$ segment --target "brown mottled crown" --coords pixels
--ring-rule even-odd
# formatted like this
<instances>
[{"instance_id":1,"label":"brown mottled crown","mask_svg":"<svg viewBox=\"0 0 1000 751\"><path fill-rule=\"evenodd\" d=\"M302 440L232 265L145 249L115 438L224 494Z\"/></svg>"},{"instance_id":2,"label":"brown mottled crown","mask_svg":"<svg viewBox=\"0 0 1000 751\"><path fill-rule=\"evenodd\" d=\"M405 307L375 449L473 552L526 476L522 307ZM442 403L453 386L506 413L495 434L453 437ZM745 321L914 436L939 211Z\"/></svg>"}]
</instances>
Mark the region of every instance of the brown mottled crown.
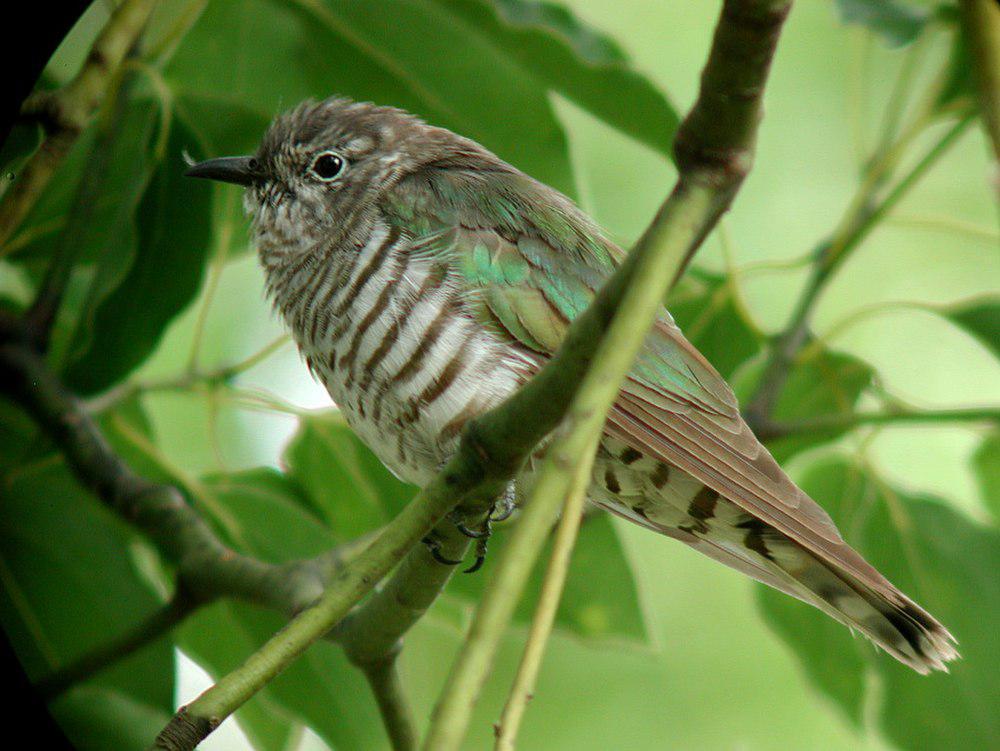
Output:
<instances>
[{"instance_id":1,"label":"brown mottled crown","mask_svg":"<svg viewBox=\"0 0 1000 751\"><path fill-rule=\"evenodd\" d=\"M406 136L428 130L428 126L419 118L395 107L383 106L334 96L320 101L309 99L277 117L263 137L258 153L258 159L265 161L285 148L335 144L365 136L371 138L374 149L385 149Z\"/></svg>"}]
</instances>

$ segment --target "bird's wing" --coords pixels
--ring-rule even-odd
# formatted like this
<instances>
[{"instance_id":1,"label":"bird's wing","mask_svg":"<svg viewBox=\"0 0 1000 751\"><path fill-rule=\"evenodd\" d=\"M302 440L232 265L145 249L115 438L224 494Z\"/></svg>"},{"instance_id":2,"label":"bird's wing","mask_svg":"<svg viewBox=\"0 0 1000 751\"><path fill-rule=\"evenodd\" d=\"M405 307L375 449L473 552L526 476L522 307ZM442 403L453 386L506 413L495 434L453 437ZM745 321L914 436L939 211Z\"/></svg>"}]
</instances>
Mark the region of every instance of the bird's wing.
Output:
<instances>
[{"instance_id":1,"label":"bird's wing","mask_svg":"<svg viewBox=\"0 0 1000 751\"><path fill-rule=\"evenodd\" d=\"M446 262L467 293L470 307L479 319L539 363L556 350L572 320L585 309L623 255L573 203L515 171L449 169L420 176L401 202L408 227L419 227L413 250ZM793 484L741 418L736 397L720 375L683 335L664 308L658 316L608 418L606 432L636 449L682 470L754 516L780 531L814 554L895 602L899 592L844 541L827 513Z\"/></svg>"}]
</instances>

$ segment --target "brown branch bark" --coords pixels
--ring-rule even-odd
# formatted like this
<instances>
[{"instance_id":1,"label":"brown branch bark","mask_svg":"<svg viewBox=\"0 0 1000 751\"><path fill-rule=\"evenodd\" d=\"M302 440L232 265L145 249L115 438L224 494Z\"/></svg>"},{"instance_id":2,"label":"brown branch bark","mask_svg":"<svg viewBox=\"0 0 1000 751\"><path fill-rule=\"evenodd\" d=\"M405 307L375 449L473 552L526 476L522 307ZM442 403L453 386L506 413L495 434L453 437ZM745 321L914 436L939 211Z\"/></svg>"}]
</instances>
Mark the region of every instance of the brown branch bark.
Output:
<instances>
[{"instance_id":1,"label":"brown branch bark","mask_svg":"<svg viewBox=\"0 0 1000 751\"><path fill-rule=\"evenodd\" d=\"M960 7L964 33L967 39L973 62L973 74L977 89L977 94L985 128L993 149L996 167L995 188L1000 199L1000 4L993 0L960 0Z\"/></svg>"}]
</instances>

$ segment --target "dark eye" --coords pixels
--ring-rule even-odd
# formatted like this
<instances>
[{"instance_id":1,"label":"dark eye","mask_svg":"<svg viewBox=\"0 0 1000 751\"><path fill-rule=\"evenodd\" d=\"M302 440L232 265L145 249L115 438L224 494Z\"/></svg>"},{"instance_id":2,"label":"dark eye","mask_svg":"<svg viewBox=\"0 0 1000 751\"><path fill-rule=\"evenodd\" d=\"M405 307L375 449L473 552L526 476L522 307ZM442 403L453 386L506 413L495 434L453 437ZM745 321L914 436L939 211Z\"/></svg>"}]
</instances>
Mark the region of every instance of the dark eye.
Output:
<instances>
[{"instance_id":1,"label":"dark eye","mask_svg":"<svg viewBox=\"0 0 1000 751\"><path fill-rule=\"evenodd\" d=\"M313 163L311 170L316 176L322 180L328 181L337 177L344 170L345 162L342 157L333 152L324 152L317 157Z\"/></svg>"}]
</instances>

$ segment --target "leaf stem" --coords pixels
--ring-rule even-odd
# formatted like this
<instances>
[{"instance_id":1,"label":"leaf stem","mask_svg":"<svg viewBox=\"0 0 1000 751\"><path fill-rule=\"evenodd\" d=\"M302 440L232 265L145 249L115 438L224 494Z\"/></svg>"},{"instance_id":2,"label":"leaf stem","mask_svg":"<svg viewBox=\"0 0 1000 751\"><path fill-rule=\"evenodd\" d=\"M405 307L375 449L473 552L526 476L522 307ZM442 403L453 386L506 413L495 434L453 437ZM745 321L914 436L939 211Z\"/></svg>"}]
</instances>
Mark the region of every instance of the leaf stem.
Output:
<instances>
[{"instance_id":1,"label":"leaf stem","mask_svg":"<svg viewBox=\"0 0 1000 751\"><path fill-rule=\"evenodd\" d=\"M874 228L898 203L971 124L973 116L968 112L954 123L880 201L875 197L878 189L899 157L900 144L909 142L919 129L913 127L885 154L871 165L869 176L863 183L833 235L816 249L813 269L784 331L776 337L759 383L745 410L747 422L756 431L767 424L796 357L808 338L811 314L827 282L852 251L858 247Z\"/></svg>"},{"instance_id":2,"label":"leaf stem","mask_svg":"<svg viewBox=\"0 0 1000 751\"><path fill-rule=\"evenodd\" d=\"M393 751L411 751L417 748L419 738L412 712L402 685L397 663L397 652L392 652L383 659L364 665L362 669L378 705Z\"/></svg>"}]
</instances>

